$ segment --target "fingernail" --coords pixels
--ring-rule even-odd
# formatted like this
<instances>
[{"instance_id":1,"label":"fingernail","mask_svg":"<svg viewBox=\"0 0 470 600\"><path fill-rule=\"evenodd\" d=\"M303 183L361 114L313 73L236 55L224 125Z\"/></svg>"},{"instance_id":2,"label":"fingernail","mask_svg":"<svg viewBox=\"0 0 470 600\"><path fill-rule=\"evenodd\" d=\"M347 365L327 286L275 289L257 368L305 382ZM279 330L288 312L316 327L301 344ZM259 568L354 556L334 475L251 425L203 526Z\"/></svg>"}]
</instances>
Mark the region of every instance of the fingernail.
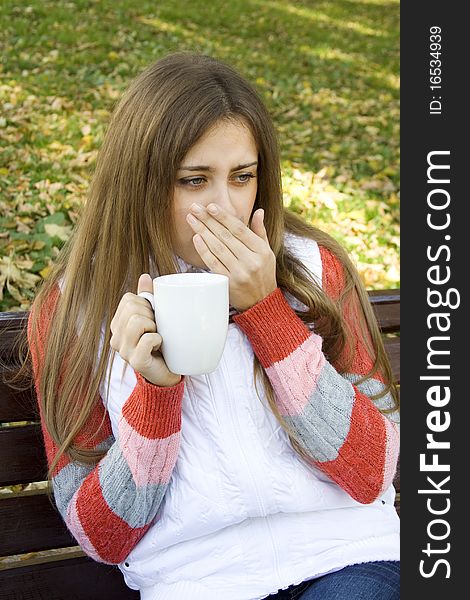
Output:
<instances>
[{"instance_id":1,"label":"fingernail","mask_svg":"<svg viewBox=\"0 0 470 600\"><path fill-rule=\"evenodd\" d=\"M210 213L213 214L217 214L218 210L218 207L214 204L210 204L207 208Z\"/></svg>"},{"instance_id":2,"label":"fingernail","mask_svg":"<svg viewBox=\"0 0 470 600\"><path fill-rule=\"evenodd\" d=\"M203 209L202 208L200 205L196 204L192 204L191 207L190 207L193 212L197 214L201 214Z\"/></svg>"},{"instance_id":3,"label":"fingernail","mask_svg":"<svg viewBox=\"0 0 470 600\"><path fill-rule=\"evenodd\" d=\"M197 225L198 222L196 218L190 214L188 214L186 218L189 223L193 225Z\"/></svg>"}]
</instances>

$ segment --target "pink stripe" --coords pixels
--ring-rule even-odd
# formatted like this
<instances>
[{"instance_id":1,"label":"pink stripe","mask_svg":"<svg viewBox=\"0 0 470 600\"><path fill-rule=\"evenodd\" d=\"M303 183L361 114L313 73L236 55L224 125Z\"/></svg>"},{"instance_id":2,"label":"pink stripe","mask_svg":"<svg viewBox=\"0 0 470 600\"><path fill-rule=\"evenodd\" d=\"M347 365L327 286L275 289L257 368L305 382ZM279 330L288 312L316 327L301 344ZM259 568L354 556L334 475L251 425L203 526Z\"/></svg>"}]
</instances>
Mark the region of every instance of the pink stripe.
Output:
<instances>
[{"instance_id":1,"label":"pink stripe","mask_svg":"<svg viewBox=\"0 0 470 600\"><path fill-rule=\"evenodd\" d=\"M393 423L384 415L386 434L386 443L383 486L380 493L382 493L392 484L398 460L399 450L400 445L399 442L399 433L398 426L394 423Z\"/></svg>"},{"instance_id":2,"label":"pink stripe","mask_svg":"<svg viewBox=\"0 0 470 600\"><path fill-rule=\"evenodd\" d=\"M102 557L97 552L95 548L90 541L83 528L78 515L76 502L79 490L77 490L67 508L66 521L68 527L85 553L95 560L103 563Z\"/></svg>"},{"instance_id":3,"label":"pink stripe","mask_svg":"<svg viewBox=\"0 0 470 600\"><path fill-rule=\"evenodd\" d=\"M119 434L121 450L138 488L147 484L168 484L178 455L180 440L180 431L165 438L152 440L141 435L130 426L126 419L122 418L119 425Z\"/></svg>"},{"instance_id":4,"label":"pink stripe","mask_svg":"<svg viewBox=\"0 0 470 600\"><path fill-rule=\"evenodd\" d=\"M302 413L311 395L317 384L318 378L326 360L321 350L322 338L316 334L312 333L307 340L288 356L282 360L267 368L266 372L272 384L276 394L281 415L295 416Z\"/></svg>"}]
</instances>

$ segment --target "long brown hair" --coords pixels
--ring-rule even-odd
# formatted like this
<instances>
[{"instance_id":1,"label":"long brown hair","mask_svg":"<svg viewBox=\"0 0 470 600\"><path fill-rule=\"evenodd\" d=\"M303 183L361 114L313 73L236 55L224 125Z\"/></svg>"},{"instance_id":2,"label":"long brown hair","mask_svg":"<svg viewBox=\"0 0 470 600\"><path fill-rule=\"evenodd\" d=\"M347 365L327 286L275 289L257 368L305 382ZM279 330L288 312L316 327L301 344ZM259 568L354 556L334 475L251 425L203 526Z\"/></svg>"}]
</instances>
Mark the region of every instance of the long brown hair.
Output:
<instances>
[{"instance_id":1,"label":"long brown hair","mask_svg":"<svg viewBox=\"0 0 470 600\"><path fill-rule=\"evenodd\" d=\"M162 275L177 272L178 266L172 249L173 229L171 206L176 172L188 151L211 126L224 119L240 120L250 128L259 152L258 189L254 209L265 208L265 226L271 247L277 259L277 282L281 289L292 294L308 307L307 311L297 313L305 323L315 322L315 329L323 338L323 350L332 363L345 354L350 339L343 317L343 308L351 294L358 294L365 339L369 341L373 366L370 375L377 371L396 400L390 369L377 324L359 276L343 249L329 236L283 208L279 152L275 130L268 111L252 86L230 66L208 56L179 52L167 56L150 66L133 81L115 108L103 143L78 225L62 249L47 279L42 282L35 299L31 320L31 347L38 343L38 319L43 305L62 279L65 284L57 302L45 347L38 392L41 410L46 428L59 450L49 470L49 478L63 452L73 459L93 465L104 455L103 451L84 449L75 440L99 400L99 390L110 356L110 324L122 296L127 291L135 292L140 274ZM340 297L333 301L310 277L303 265L284 246L285 231L313 239L330 250L344 265L345 288ZM256 381L261 375L269 404L297 451L303 453L276 407L272 385L255 356L254 371ZM23 375L31 376L29 351L23 365ZM342 364L341 369L346 373L348 364Z\"/></svg>"}]
</instances>

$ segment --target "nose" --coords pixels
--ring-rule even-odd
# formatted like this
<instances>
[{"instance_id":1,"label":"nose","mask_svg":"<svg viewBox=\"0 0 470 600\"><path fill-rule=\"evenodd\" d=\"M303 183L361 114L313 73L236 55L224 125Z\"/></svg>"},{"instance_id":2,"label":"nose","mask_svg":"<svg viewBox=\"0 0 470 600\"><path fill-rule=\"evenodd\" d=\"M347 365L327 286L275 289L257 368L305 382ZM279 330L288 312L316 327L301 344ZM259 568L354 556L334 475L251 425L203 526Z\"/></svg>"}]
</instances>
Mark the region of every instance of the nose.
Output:
<instances>
[{"instance_id":1,"label":"nose","mask_svg":"<svg viewBox=\"0 0 470 600\"><path fill-rule=\"evenodd\" d=\"M231 215L236 215L236 208L231 196L231 190L227 182L222 182L215 188L213 197L212 202L220 206Z\"/></svg>"}]
</instances>

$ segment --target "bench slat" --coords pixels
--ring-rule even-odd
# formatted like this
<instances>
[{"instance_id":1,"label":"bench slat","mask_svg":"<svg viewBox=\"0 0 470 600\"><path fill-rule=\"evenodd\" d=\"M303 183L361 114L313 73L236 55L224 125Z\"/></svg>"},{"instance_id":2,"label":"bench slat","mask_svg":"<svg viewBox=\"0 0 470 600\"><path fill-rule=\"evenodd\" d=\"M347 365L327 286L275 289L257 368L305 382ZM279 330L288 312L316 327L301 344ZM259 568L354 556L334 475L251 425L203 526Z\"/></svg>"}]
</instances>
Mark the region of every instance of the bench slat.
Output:
<instances>
[{"instance_id":1,"label":"bench slat","mask_svg":"<svg viewBox=\"0 0 470 600\"><path fill-rule=\"evenodd\" d=\"M4 556L73 546L78 544L68 531L60 515L45 493L35 495L20 497L7 497L0 500L0 530L2 534L0 541L0 556Z\"/></svg>"},{"instance_id":2,"label":"bench slat","mask_svg":"<svg viewBox=\"0 0 470 600\"><path fill-rule=\"evenodd\" d=\"M3 360L7 360L11 359L12 348L19 333L26 327L29 314L29 312L0 312L0 355Z\"/></svg>"},{"instance_id":3,"label":"bench slat","mask_svg":"<svg viewBox=\"0 0 470 600\"><path fill-rule=\"evenodd\" d=\"M375 304L379 304L400 303L400 288L394 288L396 289L374 290L368 290L368 294L372 303Z\"/></svg>"},{"instance_id":4,"label":"bench slat","mask_svg":"<svg viewBox=\"0 0 470 600\"><path fill-rule=\"evenodd\" d=\"M391 303L372 303L380 328L383 333L400 332L400 306L399 302L393 302Z\"/></svg>"},{"instance_id":5,"label":"bench slat","mask_svg":"<svg viewBox=\"0 0 470 600\"><path fill-rule=\"evenodd\" d=\"M35 397L31 391L17 391L4 383L3 378L3 370L0 366L0 423L4 422L23 421L38 421L39 419L37 408L37 403Z\"/></svg>"},{"instance_id":6,"label":"bench slat","mask_svg":"<svg viewBox=\"0 0 470 600\"><path fill-rule=\"evenodd\" d=\"M139 592L130 590L124 582L122 572L115 566L98 563L87 557L83 557L12 569L0 572L0 600L89 600L93 599L108 600L139 600L140 596Z\"/></svg>"},{"instance_id":7,"label":"bench slat","mask_svg":"<svg viewBox=\"0 0 470 600\"><path fill-rule=\"evenodd\" d=\"M20 427L0 428L0 486L14 485L20 483L28 483L38 481L45 481L47 477L47 466L40 425L36 424Z\"/></svg>"},{"instance_id":8,"label":"bench slat","mask_svg":"<svg viewBox=\"0 0 470 600\"><path fill-rule=\"evenodd\" d=\"M390 289L388 290L374 290L368 291L369 298L372 305L378 321L378 323L383 333L400 332L400 289Z\"/></svg>"}]
</instances>

